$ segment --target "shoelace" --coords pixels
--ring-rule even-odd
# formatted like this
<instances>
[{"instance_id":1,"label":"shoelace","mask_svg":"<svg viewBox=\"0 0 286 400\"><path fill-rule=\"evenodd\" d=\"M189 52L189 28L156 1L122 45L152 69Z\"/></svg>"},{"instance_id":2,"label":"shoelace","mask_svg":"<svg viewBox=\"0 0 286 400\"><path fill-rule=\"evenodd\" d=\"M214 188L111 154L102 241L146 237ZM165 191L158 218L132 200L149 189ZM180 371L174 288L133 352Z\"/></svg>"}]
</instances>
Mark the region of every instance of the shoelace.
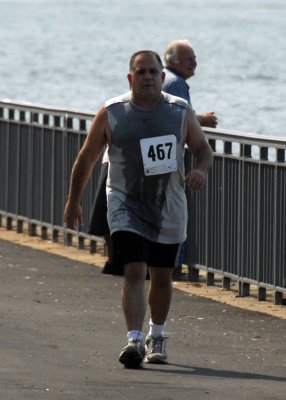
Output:
<instances>
[{"instance_id":1,"label":"shoelace","mask_svg":"<svg viewBox=\"0 0 286 400\"><path fill-rule=\"evenodd\" d=\"M164 337L153 337L155 338L151 338L150 343L149 342L148 347L150 346L154 352L163 353L165 348L165 342L166 338Z\"/></svg>"}]
</instances>

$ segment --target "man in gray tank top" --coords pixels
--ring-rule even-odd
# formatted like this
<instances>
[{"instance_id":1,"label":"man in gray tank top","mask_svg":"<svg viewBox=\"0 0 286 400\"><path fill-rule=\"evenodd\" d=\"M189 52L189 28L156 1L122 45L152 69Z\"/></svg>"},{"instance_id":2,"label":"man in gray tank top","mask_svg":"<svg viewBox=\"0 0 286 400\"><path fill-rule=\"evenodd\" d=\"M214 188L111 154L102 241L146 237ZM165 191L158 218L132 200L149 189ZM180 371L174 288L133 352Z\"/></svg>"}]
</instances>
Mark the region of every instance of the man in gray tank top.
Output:
<instances>
[{"instance_id":1,"label":"man in gray tank top","mask_svg":"<svg viewBox=\"0 0 286 400\"><path fill-rule=\"evenodd\" d=\"M131 57L128 77L130 92L110 100L100 109L95 117L86 140L75 162L72 172L68 201L65 208L65 219L68 227L74 229L82 223L81 196L94 166L106 144L108 145L109 165L107 184L108 221L113 243L114 257L124 265L124 281L122 291L122 303L127 329L127 344L120 353L119 360L124 366L131 368L139 367L144 362L165 364L167 360L164 331L172 296L172 275L179 243L186 239L187 210L186 206L185 185L195 191L200 190L205 183L208 171L212 164L212 153L191 107L185 100L161 92L165 74L159 54L145 49L136 53ZM147 305L145 294L145 278L148 267L150 276L150 285L148 295L148 302L150 309L149 331L143 344L143 326ZM195 168L185 174L183 161L185 143L195 158Z\"/></svg>"}]
</instances>

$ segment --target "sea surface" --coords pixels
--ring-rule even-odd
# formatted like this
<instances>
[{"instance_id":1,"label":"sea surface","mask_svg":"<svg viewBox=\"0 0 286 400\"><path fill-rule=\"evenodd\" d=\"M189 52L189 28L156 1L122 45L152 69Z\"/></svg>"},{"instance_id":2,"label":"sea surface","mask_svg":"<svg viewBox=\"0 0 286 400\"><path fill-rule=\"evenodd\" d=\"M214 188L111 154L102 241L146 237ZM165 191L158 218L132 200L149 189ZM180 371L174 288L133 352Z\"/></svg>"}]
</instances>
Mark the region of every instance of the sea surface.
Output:
<instances>
[{"instance_id":1,"label":"sea surface","mask_svg":"<svg viewBox=\"0 0 286 400\"><path fill-rule=\"evenodd\" d=\"M0 99L7 99L94 112L109 98L128 90L127 77L130 54L141 49L154 49L163 57L164 48L169 41L182 38L190 40L196 52L198 64L196 75L189 80L193 107L199 113L206 111L215 111L219 120L219 127L228 130L286 137L286 0L280 0L68 0L0 0Z\"/></svg>"}]
</instances>

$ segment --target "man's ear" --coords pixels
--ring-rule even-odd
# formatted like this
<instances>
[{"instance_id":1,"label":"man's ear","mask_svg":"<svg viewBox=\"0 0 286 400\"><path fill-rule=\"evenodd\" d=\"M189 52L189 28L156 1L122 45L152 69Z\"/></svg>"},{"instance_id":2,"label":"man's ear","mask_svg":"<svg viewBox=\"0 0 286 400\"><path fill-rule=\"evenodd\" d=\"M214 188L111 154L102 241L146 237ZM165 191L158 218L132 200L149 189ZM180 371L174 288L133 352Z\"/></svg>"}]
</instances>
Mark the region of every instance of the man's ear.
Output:
<instances>
[{"instance_id":1,"label":"man's ear","mask_svg":"<svg viewBox=\"0 0 286 400\"><path fill-rule=\"evenodd\" d=\"M127 77L129 84L130 90L132 87L132 79L133 77L131 73L129 73L128 72Z\"/></svg>"},{"instance_id":2,"label":"man's ear","mask_svg":"<svg viewBox=\"0 0 286 400\"><path fill-rule=\"evenodd\" d=\"M164 82L166 74L163 70L161 74L162 80L162 82Z\"/></svg>"}]
</instances>

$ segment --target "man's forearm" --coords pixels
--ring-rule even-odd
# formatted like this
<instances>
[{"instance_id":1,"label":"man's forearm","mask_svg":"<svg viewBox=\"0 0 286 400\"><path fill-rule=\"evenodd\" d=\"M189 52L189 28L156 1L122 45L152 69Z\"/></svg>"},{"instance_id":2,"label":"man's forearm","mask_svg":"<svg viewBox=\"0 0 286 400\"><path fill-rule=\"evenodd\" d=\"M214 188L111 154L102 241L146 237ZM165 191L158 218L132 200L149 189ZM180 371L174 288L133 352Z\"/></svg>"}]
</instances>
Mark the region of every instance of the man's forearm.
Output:
<instances>
[{"instance_id":1,"label":"man's forearm","mask_svg":"<svg viewBox=\"0 0 286 400\"><path fill-rule=\"evenodd\" d=\"M92 171L93 164L86 162L80 154L76 161L72 170L71 178L70 189L68 197L68 202L75 204L79 204L84 190L86 186Z\"/></svg>"},{"instance_id":2,"label":"man's forearm","mask_svg":"<svg viewBox=\"0 0 286 400\"><path fill-rule=\"evenodd\" d=\"M195 168L200 169L206 172L207 173L211 168L213 164L213 154L211 149L208 143L207 142L204 146L204 148L200 150L200 152L196 155L195 156Z\"/></svg>"},{"instance_id":3,"label":"man's forearm","mask_svg":"<svg viewBox=\"0 0 286 400\"><path fill-rule=\"evenodd\" d=\"M200 125L203 125L203 116L199 115L196 114L196 117Z\"/></svg>"}]
</instances>

